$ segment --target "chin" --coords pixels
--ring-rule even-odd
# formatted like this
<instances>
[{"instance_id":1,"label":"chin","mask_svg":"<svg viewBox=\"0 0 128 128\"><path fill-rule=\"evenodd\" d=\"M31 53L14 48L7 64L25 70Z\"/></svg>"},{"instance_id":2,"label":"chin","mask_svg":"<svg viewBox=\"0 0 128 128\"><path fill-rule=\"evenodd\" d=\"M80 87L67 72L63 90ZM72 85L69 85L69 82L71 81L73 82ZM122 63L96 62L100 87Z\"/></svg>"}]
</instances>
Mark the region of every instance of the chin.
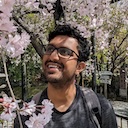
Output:
<instances>
[{"instance_id":1,"label":"chin","mask_svg":"<svg viewBox=\"0 0 128 128\"><path fill-rule=\"evenodd\" d=\"M57 83L61 81L61 79L56 77L49 77L47 76L46 78L49 83Z\"/></svg>"}]
</instances>

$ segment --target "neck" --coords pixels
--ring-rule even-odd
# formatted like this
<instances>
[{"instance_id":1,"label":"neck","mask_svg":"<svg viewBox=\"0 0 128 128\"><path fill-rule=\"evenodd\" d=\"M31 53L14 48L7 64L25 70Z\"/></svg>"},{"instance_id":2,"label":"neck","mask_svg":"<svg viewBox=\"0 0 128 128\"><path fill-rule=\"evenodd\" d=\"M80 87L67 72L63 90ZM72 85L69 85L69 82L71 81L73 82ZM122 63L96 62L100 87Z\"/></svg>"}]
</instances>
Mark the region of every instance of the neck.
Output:
<instances>
[{"instance_id":1,"label":"neck","mask_svg":"<svg viewBox=\"0 0 128 128\"><path fill-rule=\"evenodd\" d=\"M48 97L52 102L57 110L62 111L66 111L73 101L75 97L76 93L76 87L74 83L71 84L67 86L68 85L63 85L63 88L57 88L53 85L52 84L48 84Z\"/></svg>"}]
</instances>

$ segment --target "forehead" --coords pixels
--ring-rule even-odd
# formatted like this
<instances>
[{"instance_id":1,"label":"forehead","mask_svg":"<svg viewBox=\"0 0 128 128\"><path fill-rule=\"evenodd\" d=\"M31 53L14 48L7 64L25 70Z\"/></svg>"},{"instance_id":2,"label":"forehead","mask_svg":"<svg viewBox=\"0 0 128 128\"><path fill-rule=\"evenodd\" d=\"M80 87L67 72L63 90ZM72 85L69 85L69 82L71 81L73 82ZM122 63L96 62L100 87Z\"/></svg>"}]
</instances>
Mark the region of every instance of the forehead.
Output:
<instances>
[{"instance_id":1,"label":"forehead","mask_svg":"<svg viewBox=\"0 0 128 128\"><path fill-rule=\"evenodd\" d=\"M58 47L63 47L61 46L66 47L70 47L68 48L73 47L77 47L78 46L78 42L76 38L75 40L75 38L63 35L59 35L55 37L48 43L51 44L52 44Z\"/></svg>"}]
</instances>

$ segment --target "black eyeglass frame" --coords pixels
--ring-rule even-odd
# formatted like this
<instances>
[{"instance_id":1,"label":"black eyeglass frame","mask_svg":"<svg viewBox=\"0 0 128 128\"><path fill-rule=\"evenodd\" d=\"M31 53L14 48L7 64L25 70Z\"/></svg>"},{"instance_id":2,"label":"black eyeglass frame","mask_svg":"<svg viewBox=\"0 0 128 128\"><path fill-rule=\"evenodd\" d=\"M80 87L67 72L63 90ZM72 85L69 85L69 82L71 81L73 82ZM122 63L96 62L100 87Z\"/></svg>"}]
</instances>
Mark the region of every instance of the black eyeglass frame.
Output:
<instances>
[{"instance_id":1,"label":"black eyeglass frame","mask_svg":"<svg viewBox=\"0 0 128 128\"><path fill-rule=\"evenodd\" d=\"M59 49L63 48L67 49L73 53L75 53L75 54L78 58L79 60L79 55L74 51L66 47L60 47L58 48L51 44L46 44L48 45L43 45L44 49L44 55L51 55L56 49L57 51L58 56L64 58L66 58L66 57L66 55L65 57L62 55L60 54L62 53L58 52ZM46 53L47 48L48 46L52 46L54 49L50 52L52 53ZM69 55L69 57L67 57L68 58L69 58L73 55Z\"/></svg>"}]
</instances>

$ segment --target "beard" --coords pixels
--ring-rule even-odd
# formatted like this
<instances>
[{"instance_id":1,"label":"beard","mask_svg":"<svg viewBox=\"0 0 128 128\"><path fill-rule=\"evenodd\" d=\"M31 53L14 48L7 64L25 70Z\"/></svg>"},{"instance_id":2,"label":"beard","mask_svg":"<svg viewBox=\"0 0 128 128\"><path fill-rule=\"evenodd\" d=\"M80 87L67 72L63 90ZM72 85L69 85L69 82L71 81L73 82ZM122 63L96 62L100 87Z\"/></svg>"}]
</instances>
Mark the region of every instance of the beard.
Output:
<instances>
[{"instance_id":1,"label":"beard","mask_svg":"<svg viewBox=\"0 0 128 128\"><path fill-rule=\"evenodd\" d=\"M60 83L58 82L62 81L62 77L56 78L50 77L47 75L45 75L47 82L52 83Z\"/></svg>"},{"instance_id":2,"label":"beard","mask_svg":"<svg viewBox=\"0 0 128 128\"><path fill-rule=\"evenodd\" d=\"M66 87L64 86L69 84L67 83L70 83L73 79L74 81L75 75L73 74L72 76L68 76L64 77L62 73L59 77L53 77L45 73L45 77L48 83L49 83L56 88L61 88Z\"/></svg>"}]
</instances>

